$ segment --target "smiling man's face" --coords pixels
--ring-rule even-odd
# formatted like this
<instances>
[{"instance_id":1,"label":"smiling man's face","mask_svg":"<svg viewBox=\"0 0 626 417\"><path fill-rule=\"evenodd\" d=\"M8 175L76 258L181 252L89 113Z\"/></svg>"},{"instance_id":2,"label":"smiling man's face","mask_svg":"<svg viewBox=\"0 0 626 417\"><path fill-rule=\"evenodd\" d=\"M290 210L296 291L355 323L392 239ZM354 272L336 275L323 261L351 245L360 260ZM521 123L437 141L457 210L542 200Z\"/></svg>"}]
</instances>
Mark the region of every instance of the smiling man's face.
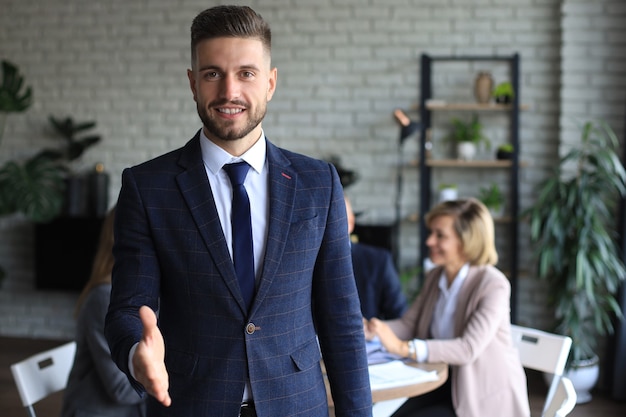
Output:
<instances>
[{"instance_id":1,"label":"smiling man's face","mask_svg":"<svg viewBox=\"0 0 626 417\"><path fill-rule=\"evenodd\" d=\"M203 123L206 136L222 147L234 145L225 142L239 141L251 146L261 135L261 123L265 115L268 103L271 99L275 90L277 73L276 69L271 67L269 52L265 50L261 41L257 39L223 37L201 41L196 48L196 58L192 69L188 71L189 82L196 103L199 116Z\"/></svg>"}]
</instances>

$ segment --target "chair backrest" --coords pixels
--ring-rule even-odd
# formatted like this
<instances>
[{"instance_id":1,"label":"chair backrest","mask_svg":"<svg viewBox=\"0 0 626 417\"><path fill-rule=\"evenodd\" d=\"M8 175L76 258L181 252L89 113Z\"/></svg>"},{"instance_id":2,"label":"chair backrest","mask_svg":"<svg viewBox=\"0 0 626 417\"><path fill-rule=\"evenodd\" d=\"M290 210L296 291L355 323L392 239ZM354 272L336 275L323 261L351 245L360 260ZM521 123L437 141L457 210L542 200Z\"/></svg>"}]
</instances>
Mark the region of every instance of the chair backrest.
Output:
<instances>
[{"instance_id":1,"label":"chair backrest","mask_svg":"<svg viewBox=\"0 0 626 417\"><path fill-rule=\"evenodd\" d=\"M547 408L553 398L560 380L563 374L572 343L571 338L566 336L558 335L535 329L514 325L512 325L512 339L519 352L522 365L526 368L552 374L552 381L548 391L543 409L542 416L544 416Z\"/></svg>"},{"instance_id":2,"label":"chair backrest","mask_svg":"<svg viewBox=\"0 0 626 417\"><path fill-rule=\"evenodd\" d=\"M572 411L576 404L577 396L575 389L570 379L564 376L562 376L559 380L555 394L553 397L544 414L545 417L565 417Z\"/></svg>"},{"instance_id":3,"label":"chair backrest","mask_svg":"<svg viewBox=\"0 0 626 417\"><path fill-rule=\"evenodd\" d=\"M34 417L35 413L32 405L46 397L65 388L67 383L70 371L72 367L76 349L76 343L73 341L60 346L34 355L11 366L11 371L17 387L22 403L30 417Z\"/></svg>"}]
</instances>

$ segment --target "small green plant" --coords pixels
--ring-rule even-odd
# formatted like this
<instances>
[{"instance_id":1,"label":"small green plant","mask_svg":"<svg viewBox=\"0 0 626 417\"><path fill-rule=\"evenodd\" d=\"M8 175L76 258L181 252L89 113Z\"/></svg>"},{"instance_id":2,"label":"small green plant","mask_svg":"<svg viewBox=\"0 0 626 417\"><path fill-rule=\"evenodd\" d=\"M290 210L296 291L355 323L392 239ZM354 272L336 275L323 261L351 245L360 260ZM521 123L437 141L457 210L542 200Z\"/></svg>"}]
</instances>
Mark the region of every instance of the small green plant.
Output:
<instances>
[{"instance_id":1,"label":"small green plant","mask_svg":"<svg viewBox=\"0 0 626 417\"><path fill-rule=\"evenodd\" d=\"M442 183L438 185L438 190L449 189L457 189L458 187L456 183Z\"/></svg>"},{"instance_id":2,"label":"small green plant","mask_svg":"<svg viewBox=\"0 0 626 417\"><path fill-rule=\"evenodd\" d=\"M506 199L496 183L492 183L489 187L481 187L479 191L479 199L487 208L491 209L496 212L500 211Z\"/></svg>"},{"instance_id":3,"label":"small green plant","mask_svg":"<svg viewBox=\"0 0 626 417\"><path fill-rule=\"evenodd\" d=\"M498 103L510 103L515 96L515 93L511 82L504 82L497 84L493 91L492 95Z\"/></svg>"},{"instance_id":4,"label":"small green plant","mask_svg":"<svg viewBox=\"0 0 626 417\"><path fill-rule=\"evenodd\" d=\"M500 160L504 160L513 158L512 157L514 152L514 148L512 144L509 143L498 146L496 153L496 158Z\"/></svg>"},{"instance_id":5,"label":"small green plant","mask_svg":"<svg viewBox=\"0 0 626 417\"><path fill-rule=\"evenodd\" d=\"M478 145L484 142L486 149L490 149L490 140L483 134L482 129L483 127L479 120L477 115L475 114L469 122L456 118L451 119L452 127L452 131L448 138L448 139L458 143L459 142L469 142Z\"/></svg>"},{"instance_id":6,"label":"small green plant","mask_svg":"<svg viewBox=\"0 0 626 417\"><path fill-rule=\"evenodd\" d=\"M498 147L498 151L507 152L512 153L514 150L514 148L512 144L508 143L507 144L503 144L499 146Z\"/></svg>"}]
</instances>

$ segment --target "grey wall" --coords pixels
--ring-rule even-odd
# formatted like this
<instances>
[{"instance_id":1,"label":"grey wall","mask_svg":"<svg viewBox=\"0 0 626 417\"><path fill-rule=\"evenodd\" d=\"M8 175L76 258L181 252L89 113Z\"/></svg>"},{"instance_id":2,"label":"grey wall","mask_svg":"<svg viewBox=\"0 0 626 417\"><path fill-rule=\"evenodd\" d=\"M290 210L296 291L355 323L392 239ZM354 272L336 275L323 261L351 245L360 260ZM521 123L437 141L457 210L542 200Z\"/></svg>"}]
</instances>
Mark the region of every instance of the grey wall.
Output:
<instances>
[{"instance_id":1,"label":"grey wall","mask_svg":"<svg viewBox=\"0 0 626 417\"><path fill-rule=\"evenodd\" d=\"M439 55L484 55L521 53L521 102L530 106L521 116L521 158L531 164L521 172L521 208L533 203L535 187L556 161L560 139L571 134L571 120L600 117L608 120L621 135L623 127L626 61L625 45L626 9L623 0L473 0L253 0L226 2L251 5L272 23L274 39L273 58L278 70L278 90L271 103L264 127L269 138L279 145L317 157L340 155L343 166L358 171L361 180L347 190L357 211L364 211L361 222L375 224L393 221L398 129L391 112L398 106L417 116L419 55L424 52ZM186 77L189 60L188 34L191 20L201 9L221 2L186 0L111 0L104 2L73 0L0 0L0 57L18 64L34 91L34 104L27 112L10 116L0 149L0 163L51 144L46 117L72 115L79 120L96 120L103 141L76 163L75 170L89 169L97 162L103 162L111 176L110 197L113 203L119 190L121 169L184 144L200 127ZM10 274L0 290L0 335L69 338L73 335L72 309L77 294L34 290L33 226L17 215L0 219L0 262ZM540 326L551 319L543 305L545 293L528 268L519 281L519 322ZM417 263L417 223L403 222L401 264L406 268ZM474 75L483 68L471 67L454 78L438 74L436 80L458 90L464 88L470 98ZM407 170L403 215L417 211L417 172ZM521 265L532 264L524 226L520 238ZM415 158L415 137L405 145L405 158ZM468 177L466 186L474 186L488 179Z\"/></svg>"}]
</instances>

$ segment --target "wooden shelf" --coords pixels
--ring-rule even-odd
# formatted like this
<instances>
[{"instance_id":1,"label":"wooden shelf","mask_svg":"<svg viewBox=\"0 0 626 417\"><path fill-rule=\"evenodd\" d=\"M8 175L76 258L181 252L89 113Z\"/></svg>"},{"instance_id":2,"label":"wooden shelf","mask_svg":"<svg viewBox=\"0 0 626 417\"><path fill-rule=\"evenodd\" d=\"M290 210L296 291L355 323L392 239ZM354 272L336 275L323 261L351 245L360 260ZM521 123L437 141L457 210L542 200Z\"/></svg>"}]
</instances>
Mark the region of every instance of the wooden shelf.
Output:
<instances>
[{"instance_id":1,"label":"wooden shelf","mask_svg":"<svg viewBox=\"0 0 626 417\"><path fill-rule=\"evenodd\" d=\"M434 101L426 104L426 109L433 111L501 111L511 111L514 107L510 104L484 103L486 104L479 103L467 102L463 103L459 102L449 102L432 100ZM519 104L519 110L527 110L531 107L526 104ZM421 107L418 103L415 107L416 111Z\"/></svg>"},{"instance_id":2,"label":"wooden shelf","mask_svg":"<svg viewBox=\"0 0 626 417\"><path fill-rule=\"evenodd\" d=\"M426 163L427 166L434 167L463 168L512 168L512 160L465 160L455 159L429 159ZM420 162L416 160L412 160L407 162L404 166L409 167L418 167ZM520 161L518 166L523 167L528 166L528 163Z\"/></svg>"}]
</instances>

